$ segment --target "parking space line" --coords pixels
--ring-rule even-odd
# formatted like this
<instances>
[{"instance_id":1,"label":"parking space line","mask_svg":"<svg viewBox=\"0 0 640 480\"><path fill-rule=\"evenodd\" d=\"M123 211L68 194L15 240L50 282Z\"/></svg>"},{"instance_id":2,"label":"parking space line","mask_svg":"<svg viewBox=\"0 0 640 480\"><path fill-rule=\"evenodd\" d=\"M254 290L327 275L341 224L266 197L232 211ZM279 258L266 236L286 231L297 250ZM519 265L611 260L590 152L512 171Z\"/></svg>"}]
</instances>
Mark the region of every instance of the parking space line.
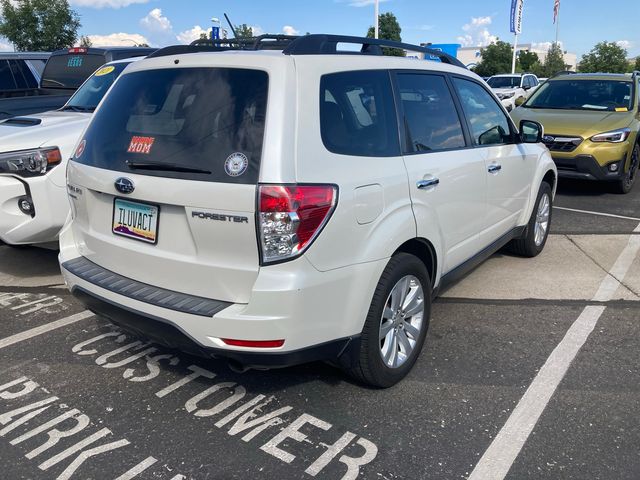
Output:
<instances>
[{"instance_id":1,"label":"parking space line","mask_svg":"<svg viewBox=\"0 0 640 480\"><path fill-rule=\"evenodd\" d=\"M84 311L61 319L41 326L36 327L0 340L0 349L4 348L40 335L48 332L77 322L93 316L94 314L89 311Z\"/></svg>"},{"instance_id":2,"label":"parking space line","mask_svg":"<svg viewBox=\"0 0 640 480\"><path fill-rule=\"evenodd\" d=\"M507 420L479 461L467 480L501 480L505 478L528 438L573 361L595 327L606 306L587 305L569 329L562 340L556 347L543 365ZM592 301L610 301L627 273L640 249L640 238L632 234L627 244L602 282ZM640 233L640 224L635 228L634 233Z\"/></svg>"},{"instance_id":3,"label":"parking space line","mask_svg":"<svg viewBox=\"0 0 640 480\"><path fill-rule=\"evenodd\" d=\"M635 221L640 223L640 218L619 215L601 212L590 211L570 208L565 207L553 206L554 209L567 211L586 214L616 218Z\"/></svg>"}]
</instances>

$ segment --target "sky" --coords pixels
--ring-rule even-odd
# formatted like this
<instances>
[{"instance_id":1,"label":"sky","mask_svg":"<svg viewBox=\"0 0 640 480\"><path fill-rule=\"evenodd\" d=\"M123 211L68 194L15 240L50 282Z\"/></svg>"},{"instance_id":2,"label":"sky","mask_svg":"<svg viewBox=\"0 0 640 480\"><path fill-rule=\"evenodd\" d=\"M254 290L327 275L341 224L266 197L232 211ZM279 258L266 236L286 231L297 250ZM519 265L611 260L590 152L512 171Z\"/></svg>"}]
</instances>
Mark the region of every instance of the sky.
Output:
<instances>
[{"instance_id":1,"label":"sky","mask_svg":"<svg viewBox=\"0 0 640 480\"><path fill-rule=\"evenodd\" d=\"M365 35L374 18L374 0L230 0L226 1L206 0L68 0L72 7L80 14L82 25L79 33L90 37L95 45L108 45L146 43L155 46L190 42L212 26L211 17L222 18L226 12L234 24L246 23L254 28L254 33L330 33L354 35ZM380 13L389 11L395 14L402 28L402 40L408 43L459 43L465 46L484 46L497 38L513 43L513 34L509 33L509 13L511 0L380 0ZM597 42L605 40L617 42L628 50L629 57L640 56L640 37L635 29L629 27L640 19L640 0L609 0L605 3L594 0L561 0L559 24L559 38L565 50L580 55L588 52ZM523 29L519 43L532 43L535 47L544 48L555 40L556 31L553 21L553 0L524 0ZM0 38L0 49L10 49L8 42Z\"/></svg>"}]
</instances>

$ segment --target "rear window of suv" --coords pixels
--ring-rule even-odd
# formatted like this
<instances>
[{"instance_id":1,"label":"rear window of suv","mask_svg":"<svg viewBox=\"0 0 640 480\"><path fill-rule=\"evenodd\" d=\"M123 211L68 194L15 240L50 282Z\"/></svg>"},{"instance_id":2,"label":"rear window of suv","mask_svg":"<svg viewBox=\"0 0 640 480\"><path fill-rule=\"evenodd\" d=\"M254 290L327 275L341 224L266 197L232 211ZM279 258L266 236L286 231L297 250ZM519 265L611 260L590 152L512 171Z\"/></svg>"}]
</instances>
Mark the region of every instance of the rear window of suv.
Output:
<instances>
[{"instance_id":1,"label":"rear window of suv","mask_svg":"<svg viewBox=\"0 0 640 480\"><path fill-rule=\"evenodd\" d=\"M76 89L98 68L105 63L105 56L93 54L65 54L52 56L47 62L42 76L41 85L44 88L59 88Z\"/></svg>"},{"instance_id":2,"label":"rear window of suv","mask_svg":"<svg viewBox=\"0 0 640 480\"><path fill-rule=\"evenodd\" d=\"M257 183L262 152L268 89L268 73L259 70L230 68L171 68L173 69L147 70L126 74L117 81L101 107L96 113L85 136L86 149L77 161L91 166L124 172L182 179L242 184Z\"/></svg>"}]
</instances>

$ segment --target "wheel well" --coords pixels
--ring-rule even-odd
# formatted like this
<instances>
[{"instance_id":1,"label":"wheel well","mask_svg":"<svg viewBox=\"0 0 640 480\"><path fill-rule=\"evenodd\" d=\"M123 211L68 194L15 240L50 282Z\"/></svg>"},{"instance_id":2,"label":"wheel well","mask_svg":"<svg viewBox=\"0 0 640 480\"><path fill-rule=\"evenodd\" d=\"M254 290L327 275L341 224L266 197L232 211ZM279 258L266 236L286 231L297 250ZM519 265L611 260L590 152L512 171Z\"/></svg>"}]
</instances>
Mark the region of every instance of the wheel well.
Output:
<instances>
[{"instance_id":1,"label":"wheel well","mask_svg":"<svg viewBox=\"0 0 640 480\"><path fill-rule=\"evenodd\" d=\"M428 271L432 286L437 272L437 259L433 245L428 240L421 238L415 238L406 242L399 247L396 252L402 252L412 254L421 260L424 264Z\"/></svg>"},{"instance_id":2,"label":"wheel well","mask_svg":"<svg viewBox=\"0 0 640 480\"><path fill-rule=\"evenodd\" d=\"M551 186L552 192L554 191L556 179L555 175L553 171L549 170L544 176L542 180L546 182Z\"/></svg>"}]
</instances>

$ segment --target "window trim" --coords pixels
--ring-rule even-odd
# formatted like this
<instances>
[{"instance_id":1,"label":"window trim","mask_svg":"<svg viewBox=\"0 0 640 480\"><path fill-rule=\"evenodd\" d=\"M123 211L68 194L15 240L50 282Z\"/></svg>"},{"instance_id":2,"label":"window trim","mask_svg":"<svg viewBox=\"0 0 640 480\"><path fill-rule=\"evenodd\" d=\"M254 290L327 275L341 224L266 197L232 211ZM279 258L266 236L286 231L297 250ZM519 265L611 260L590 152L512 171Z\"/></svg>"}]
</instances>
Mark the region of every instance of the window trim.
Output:
<instances>
[{"instance_id":1,"label":"window trim","mask_svg":"<svg viewBox=\"0 0 640 480\"><path fill-rule=\"evenodd\" d=\"M461 106L462 103L459 97L458 92L454 84L454 79L466 80L477 85L485 91L504 114L510 128L511 141L502 144L480 145L475 144L475 142L471 136L472 148L490 148L505 145L515 145L523 143L520 138L519 131L515 124L503 105L497 99L491 90L487 88L475 79L473 78L457 74L450 74L451 82L454 89L454 94ZM470 133L471 133L471 125L463 108L462 113Z\"/></svg>"},{"instance_id":2,"label":"window trim","mask_svg":"<svg viewBox=\"0 0 640 480\"><path fill-rule=\"evenodd\" d=\"M461 105L457 97L452 90L452 85L446 72L425 70L403 69L390 70L394 95L394 101L396 105L396 114L399 131L401 151L403 156L409 156L430 154L434 154L442 152L459 151L465 150L473 147L473 145L465 118L461 114ZM408 142L409 136L407 128L398 80L399 75L414 75L435 76L443 78L450 94L455 107L457 116L462 130L465 146L457 147L428 151L410 151Z\"/></svg>"}]
</instances>

